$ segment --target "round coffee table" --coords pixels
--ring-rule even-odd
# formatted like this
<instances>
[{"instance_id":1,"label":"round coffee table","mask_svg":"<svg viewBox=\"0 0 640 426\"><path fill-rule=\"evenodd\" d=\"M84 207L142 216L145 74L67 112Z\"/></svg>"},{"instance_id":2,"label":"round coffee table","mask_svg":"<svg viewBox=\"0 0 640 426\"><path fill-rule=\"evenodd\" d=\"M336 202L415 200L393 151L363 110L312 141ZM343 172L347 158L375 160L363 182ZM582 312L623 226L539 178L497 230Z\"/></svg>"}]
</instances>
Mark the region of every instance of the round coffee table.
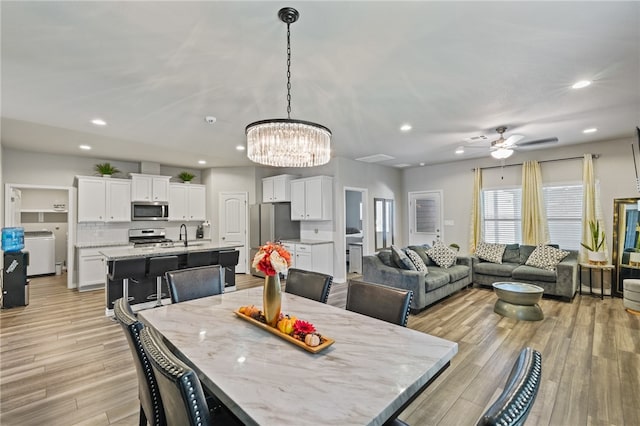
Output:
<instances>
[{"instance_id":1,"label":"round coffee table","mask_svg":"<svg viewBox=\"0 0 640 426\"><path fill-rule=\"evenodd\" d=\"M494 312L503 316L519 320L534 321L542 320L544 315L538 303L542 296L544 289L538 286L526 283L510 282L497 282L493 284L498 299L494 306Z\"/></svg>"}]
</instances>

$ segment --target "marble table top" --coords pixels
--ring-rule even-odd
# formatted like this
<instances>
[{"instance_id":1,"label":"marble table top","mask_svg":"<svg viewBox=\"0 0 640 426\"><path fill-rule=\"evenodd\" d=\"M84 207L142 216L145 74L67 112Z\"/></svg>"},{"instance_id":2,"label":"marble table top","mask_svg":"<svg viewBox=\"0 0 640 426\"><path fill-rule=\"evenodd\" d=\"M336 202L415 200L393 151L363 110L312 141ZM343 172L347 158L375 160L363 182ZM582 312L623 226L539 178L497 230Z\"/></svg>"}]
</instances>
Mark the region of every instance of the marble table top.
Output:
<instances>
[{"instance_id":1,"label":"marble table top","mask_svg":"<svg viewBox=\"0 0 640 426\"><path fill-rule=\"evenodd\" d=\"M184 254L193 252L210 251L232 250L239 246L221 246L217 244L209 242L192 243L187 247L178 244L173 247L133 247L129 246L123 247L106 247L99 252L105 257L107 261L114 260L145 257L164 256Z\"/></svg>"},{"instance_id":2,"label":"marble table top","mask_svg":"<svg viewBox=\"0 0 640 426\"><path fill-rule=\"evenodd\" d=\"M287 293L282 293L282 312L313 323L318 332L335 340L334 344L321 352L312 354L236 316L233 312L243 305L262 306L262 286L249 289L165 306L139 312L139 319L161 333L180 356L196 370L204 385L211 391L246 424L275 425L381 425L400 408L449 362L458 351L458 344L450 341Z\"/></svg>"}]
</instances>

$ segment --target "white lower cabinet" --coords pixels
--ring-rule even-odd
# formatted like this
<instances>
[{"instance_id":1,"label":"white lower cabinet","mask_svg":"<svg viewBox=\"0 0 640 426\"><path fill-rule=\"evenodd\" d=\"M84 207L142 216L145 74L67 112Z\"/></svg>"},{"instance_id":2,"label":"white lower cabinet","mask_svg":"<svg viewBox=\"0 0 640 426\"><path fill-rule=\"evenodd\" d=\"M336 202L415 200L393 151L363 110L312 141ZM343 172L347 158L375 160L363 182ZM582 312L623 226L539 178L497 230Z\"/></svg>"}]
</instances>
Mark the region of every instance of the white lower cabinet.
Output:
<instances>
[{"instance_id":1,"label":"white lower cabinet","mask_svg":"<svg viewBox=\"0 0 640 426\"><path fill-rule=\"evenodd\" d=\"M309 244L303 243L299 243L283 242L283 246L291 253L292 259L292 263L291 267L304 270L318 272L333 275L333 242L326 242Z\"/></svg>"},{"instance_id":2,"label":"white lower cabinet","mask_svg":"<svg viewBox=\"0 0 640 426\"><path fill-rule=\"evenodd\" d=\"M78 291L99 288L103 288L106 282L106 264L103 255L100 254L101 248L80 248L78 251Z\"/></svg>"}]
</instances>

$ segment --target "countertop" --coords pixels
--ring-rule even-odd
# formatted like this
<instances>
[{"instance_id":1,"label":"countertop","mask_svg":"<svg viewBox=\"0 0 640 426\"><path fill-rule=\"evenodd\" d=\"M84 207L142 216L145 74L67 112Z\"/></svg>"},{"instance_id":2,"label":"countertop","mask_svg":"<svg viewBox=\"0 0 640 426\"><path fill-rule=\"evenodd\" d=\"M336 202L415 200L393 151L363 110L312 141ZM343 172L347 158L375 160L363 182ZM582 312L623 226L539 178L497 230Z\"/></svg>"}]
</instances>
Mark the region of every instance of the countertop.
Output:
<instances>
[{"instance_id":1,"label":"countertop","mask_svg":"<svg viewBox=\"0 0 640 426\"><path fill-rule=\"evenodd\" d=\"M76 243L75 246L77 248L86 248L119 247L133 247L133 243L118 241L120 242L92 242ZM188 240L188 244L195 244L210 243L211 240L207 239L195 239L193 240ZM175 241L176 245L180 241Z\"/></svg>"},{"instance_id":2,"label":"countertop","mask_svg":"<svg viewBox=\"0 0 640 426\"><path fill-rule=\"evenodd\" d=\"M305 244L309 245L313 245L326 244L333 243L333 241L314 240L302 239L283 239L282 238L281 243Z\"/></svg>"},{"instance_id":3,"label":"countertop","mask_svg":"<svg viewBox=\"0 0 640 426\"><path fill-rule=\"evenodd\" d=\"M187 247L180 245L173 247L158 247L138 248L130 247L106 248L100 252L108 261L115 260L132 258L147 257L175 255L186 254L194 252L211 251L219 251L233 249L240 246L222 246L209 242L203 242L200 241L192 243Z\"/></svg>"}]
</instances>

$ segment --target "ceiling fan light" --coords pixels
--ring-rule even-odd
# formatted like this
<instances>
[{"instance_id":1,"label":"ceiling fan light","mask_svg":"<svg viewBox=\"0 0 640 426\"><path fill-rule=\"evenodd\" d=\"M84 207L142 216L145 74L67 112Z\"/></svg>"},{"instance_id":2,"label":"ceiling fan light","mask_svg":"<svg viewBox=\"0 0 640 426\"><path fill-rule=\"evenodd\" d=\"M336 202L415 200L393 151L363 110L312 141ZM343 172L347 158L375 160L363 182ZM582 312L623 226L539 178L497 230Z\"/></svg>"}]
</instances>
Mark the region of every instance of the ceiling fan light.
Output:
<instances>
[{"instance_id":1,"label":"ceiling fan light","mask_svg":"<svg viewBox=\"0 0 640 426\"><path fill-rule=\"evenodd\" d=\"M499 149L492 151L491 154L492 157L499 160L508 158L512 155L514 151L511 149L499 148Z\"/></svg>"}]
</instances>

